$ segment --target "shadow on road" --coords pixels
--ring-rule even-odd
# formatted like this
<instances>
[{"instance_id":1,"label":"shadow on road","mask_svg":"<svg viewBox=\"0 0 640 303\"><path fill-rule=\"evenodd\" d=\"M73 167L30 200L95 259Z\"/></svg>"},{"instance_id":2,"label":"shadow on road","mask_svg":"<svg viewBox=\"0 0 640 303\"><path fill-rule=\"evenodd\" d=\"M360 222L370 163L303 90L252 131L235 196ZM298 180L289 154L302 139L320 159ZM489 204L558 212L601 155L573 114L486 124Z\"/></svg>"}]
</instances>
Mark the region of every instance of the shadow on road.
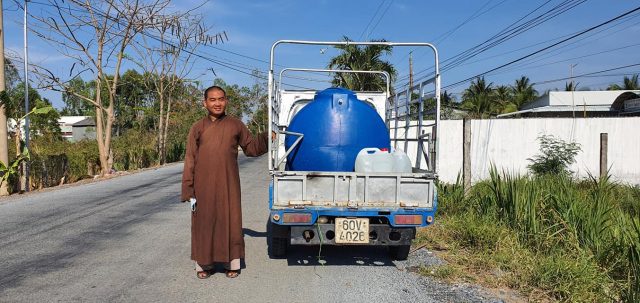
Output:
<instances>
[{"instance_id":1,"label":"shadow on road","mask_svg":"<svg viewBox=\"0 0 640 303\"><path fill-rule=\"evenodd\" d=\"M259 238L263 238L267 236L267 233L265 232L261 232L255 231L251 229L245 228L243 228L243 234L250 237Z\"/></svg>"},{"instance_id":2,"label":"shadow on road","mask_svg":"<svg viewBox=\"0 0 640 303\"><path fill-rule=\"evenodd\" d=\"M349 265L372 266L395 266L389 255L386 247L370 246L290 246L287 256L288 266L340 266Z\"/></svg>"}]
</instances>

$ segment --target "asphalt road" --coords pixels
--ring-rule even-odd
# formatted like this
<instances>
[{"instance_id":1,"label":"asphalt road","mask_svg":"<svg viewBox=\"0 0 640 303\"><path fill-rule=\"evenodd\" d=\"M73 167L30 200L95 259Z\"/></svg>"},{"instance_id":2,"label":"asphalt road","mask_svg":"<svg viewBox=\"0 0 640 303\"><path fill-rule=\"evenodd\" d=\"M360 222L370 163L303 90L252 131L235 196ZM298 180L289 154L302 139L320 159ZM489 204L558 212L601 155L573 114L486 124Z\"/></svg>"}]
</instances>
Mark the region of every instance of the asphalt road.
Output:
<instances>
[{"instance_id":1,"label":"asphalt road","mask_svg":"<svg viewBox=\"0 0 640 303\"><path fill-rule=\"evenodd\" d=\"M245 230L246 256L241 274L237 279L228 279L220 272L205 280L197 279L190 258L190 211L187 204L178 203L182 165L176 164L101 181L5 198L0 201L0 302L314 302L496 302L475 287L467 285L448 285L417 275L407 268L430 258L426 252L411 255L408 262L391 261L383 248L296 247L287 259L270 259L267 254L266 235L266 222L268 215L268 176L266 158L247 158L240 156L243 197L243 223Z\"/></svg>"}]
</instances>

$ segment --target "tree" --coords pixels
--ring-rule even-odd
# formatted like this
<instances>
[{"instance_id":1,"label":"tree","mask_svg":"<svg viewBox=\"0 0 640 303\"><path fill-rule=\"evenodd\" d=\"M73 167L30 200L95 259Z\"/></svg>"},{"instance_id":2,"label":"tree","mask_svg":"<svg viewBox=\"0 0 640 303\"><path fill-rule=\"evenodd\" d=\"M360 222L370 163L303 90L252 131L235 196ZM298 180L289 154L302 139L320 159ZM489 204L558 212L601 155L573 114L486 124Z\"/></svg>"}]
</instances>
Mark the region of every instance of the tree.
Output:
<instances>
[{"instance_id":1,"label":"tree","mask_svg":"<svg viewBox=\"0 0 640 303\"><path fill-rule=\"evenodd\" d=\"M136 128L143 129L144 121L143 107L152 106L151 99L152 93L148 89L151 76L147 74L141 74L135 70L129 69L123 73L118 89L115 110L115 122L114 120L115 135L118 136L123 132L129 129Z\"/></svg>"},{"instance_id":2,"label":"tree","mask_svg":"<svg viewBox=\"0 0 640 303\"><path fill-rule=\"evenodd\" d=\"M441 93L440 101L441 99L441 119L453 119L457 116L454 110L457 109L459 104L455 102L455 98L452 96L453 95L445 90Z\"/></svg>"},{"instance_id":3,"label":"tree","mask_svg":"<svg viewBox=\"0 0 640 303\"><path fill-rule=\"evenodd\" d=\"M75 77L68 81L67 86L68 90L62 92L62 99L65 105L61 111L61 115L68 116L84 116L95 115L95 111L93 109L93 105L82 98L81 98L76 95L89 96L94 99L95 81L86 82L80 77Z\"/></svg>"},{"instance_id":4,"label":"tree","mask_svg":"<svg viewBox=\"0 0 640 303\"><path fill-rule=\"evenodd\" d=\"M35 98L35 103L32 108L33 109L53 108L51 110L39 112L37 114L30 116L30 128L34 130L31 134L32 137L46 136L54 140L62 140L61 131L59 123L60 115L58 111L54 109L52 103L46 98ZM32 94L30 89L30 95Z\"/></svg>"},{"instance_id":5,"label":"tree","mask_svg":"<svg viewBox=\"0 0 640 303\"><path fill-rule=\"evenodd\" d=\"M513 98L514 98L512 89L510 87L503 85L499 85L494 89L493 93L497 108L496 111L502 113L512 112L518 110L517 106L513 102Z\"/></svg>"},{"instance_id":6,"label":"tree","mask_svg":"<svg viewBox=\"0 0 640 303\"><path fill-rule=\"evenodd\" d=\"M362 46L350 44L348 45L339 45L334 47L342 51L339 55L331 59L328 66L331 69L353 70L384 71L390 75L390 81L393 82L396 76L396 71L394 66L380 57L391 54L392 50L392 46L382 45L370 45ZM346 73L337 73L332 81L332 85L344 87L356 91L386 91L386 81L378 75L372 74ZM348 37L344 36L343 41L352 41ZM372 40L372 42L385 42L385 40Z\"/></svg>"},{"instance_id":7,"label":"tree","mask_svg":"<svg viewBox=\"0 0 640 303\"><path fill-rule=\"evenodd\" d=\"M135 48L145 63L140 65L152 76L150 80L158 101L157 146L160 164L166 163L167 136L172 104L178 96L177 92L182 85L185 77L190 73L193 62L195 50L201 45L214 42L214 37L219 37L219 34L213 37L208 35L207 29L203 24L202 16L179 12L181 13L157 15L153 21L148 25L148 35L143 36L143 47ZM219 39L215 39L216 44Z\"/></svg>"},{"instance_id":8,"label":"tree","mask_svg":"<svg viewBox=\"0 0 640 303\"><path fill-rule=\"evenodd\" d=\"M487 83L483 77L479 77L472 81L469 87L463 93L462 107L469 111L469 116L473 118L485 118L496 112L495 108L492 83Z\"/></svg>"},{"instance_id":9,"label":"tree","mask_svg":"<svg viewBox=\"0 0 640 303\"><path fill-rule=\"evenodd\" d=\"M529 78L525 76L520 77L522 78L516 80L514 85L511 87L513 96L512 102L516 109L520 109L524 105L534 100L538 97L538 92L533 88L533 84L531 84Z\"/></svg>"},{"instance_id":10,"label":"tree","mask_svg":"<svg viewBox=\"0 0 640 303\"><path fill-rule=\"evenodd\" d=\"M51 10L34 17L37 22L35 31L59 50L74 61L70 68L69 74L71 79L87 72L94 78L95 84L94 95L75 91L62 79L46 69L40 68L38 72L49 88L69 93L91 104L95 111L97 140L101 170L101 175L109 173L112 165L111 143L113 122L115 121L115 105L120 77L120 71L126 51L135 37L145 29L158 13L168 5L168 1L159 0L154 2L144 3L138 0L68 0L61 4L56 1L50 2ZM106 88L106 97L101 91Z\"/></svg>"},{"instance_id":11,"label":"tree","mask_svg":"<svg viewBox=\"0 0 640 303\"><path fill-rule=\"evenodd\" d=\"M21 123L28 114L24 110L24 82L21 82L16 85L3 96L2 103L5 106L7 117L13 119L16 123L14 130L14 139L16 154L20 153L22 149L21 133L22 127ZM56 110L46 111L30 118L30 124L31 136L38 136L44 134L49 134L60 138L60 128L58 124L59 114ZM41 98L37 90L29 86L29 111L39 108L52 107L50 100Z\"/></svg>"},{"instance_id":12,"label":"tree","mask_svg":"<svg viewBox=\"0 0 640 303\"><path fill-rule=\"evenodd\" d=\"M2 183L5 184L14 176L19 174L24 168L24 162L30 160L30 154L29 149L25 146L23 146L21 151L19 150L16 151L16 156L12 163L4 165L6 164L0 160L0 178ZM28 116L47 115L51 111L55 111L51 105L39 108L37 106L27 113L16 119L16 125L19 126ZM8 96L4 90L0 94L0 98L3 103L11 103L8 100ZM26 188L29 183L25 178L21 178L22 188ZM16 139L19 145L19 135L16 135Z\"/></svg>"},{"instance_id":13,"label":"tree","mask_svg":"<svg viewBox=\"0 0 640 303\"><path fill-rule=\"evenodd\" d=\"M174 116L179 117L179 119L173 119L169 121L169 132L167 136L167 162L179 161L184 158L186 147L185 140L192 125L196 121L202 118L206 111L204 109L202 105L203 96L202 95L202 90L192 83L185 82L180 88L180 94L182 97L176 99L172 111ZM157 119L152 120L157 122Z\"/></svg>"},{"instance_id":14,"label":"tree","mask_svg":"<svg viewBox=\"0 0 640 303\"><path fill-rule=\"evenodd\" d=\"M25 92L24 82L20 82L8 91L3 91L0 96L1 102L5 109L7 117L12 119L15 122L13 130L14 147L16 156L15 165L21 165L24 161L29 159L28 153L25 153L26 147L22 138L22 124L27 116L32 116L30 119L30 138L42 135L47 135L53 138L61 138L60 129L58 124L59 114L52 108L51 104L47 99L43 99L35 89L29 86L29 112L25 113L24 98L25 100L24 90ZM29 184L25 178L21 178L21 184L20 188L25 189ZM8 169L11 165L3 167ZM19 173L16 170L14 174ZM46 108L45 111L40 109ZM38 115L31 115L34 113Z\"/></svg>"},{"instance_id":15,"label":"tree","mask_svg":"<svg viewBox=\"0 0 640 303\"><path fill-rule=\"evenodd\" d=\"M623 80L623 85L621 86L617 84L612 84L606 89L609 90L640 90L640 84L638 80L638 74L636 74L630 77L625 76Z\"/></svg>"},{"instance_id":16,"label":"tree","mask_svg":"<svg viewBox=\"0 0 640 303\"><path fill-rule=\"evenodd\" d=\"M487 83L484 77L479 77L472 81L469 87L463 93L463 99L471 99L476 96L483 95L490 95L493 91L493 86L492 88L493 83Z\"/></svg>"},{"instance_id":17,"label":"tree","mask_svg":"<svg viewBox=\"0 0 640 303\"><path fill-rule=\"evenodd\" d=\"M252 74L254 76L255 82L250 91L252 103L250 110L251 110L251 119L249 120L248 127L251 132L255 134L262 133L268 130L268 120L267 101L268 97L267 92L267 83L259 77L259 71L254 70Z\"/></svg>"},{"instance_id":18,"label":"tree","mask_svg":"<svg viewBox=\"0 0 640 303\"><path fill-rule=\"evenodd\" d=\"M565 91L576 91L576 89L578 85L578 83L574 83L573 81L571 82L567 82L565 85Z\"/></svg>"},{"instance_id":19,"label":"tree","mask_svg":"<svg viewBox=\"0 0 640 303\"><path fill-rule=\"evenodd\" d=\"M14 88L20 81L19 77L19 73L17 69L10 58L4 57L5 63L4 67L5 71L5 82L6 86L5 88L6 90L10 90Z\"/></svg>"}]
</instances>

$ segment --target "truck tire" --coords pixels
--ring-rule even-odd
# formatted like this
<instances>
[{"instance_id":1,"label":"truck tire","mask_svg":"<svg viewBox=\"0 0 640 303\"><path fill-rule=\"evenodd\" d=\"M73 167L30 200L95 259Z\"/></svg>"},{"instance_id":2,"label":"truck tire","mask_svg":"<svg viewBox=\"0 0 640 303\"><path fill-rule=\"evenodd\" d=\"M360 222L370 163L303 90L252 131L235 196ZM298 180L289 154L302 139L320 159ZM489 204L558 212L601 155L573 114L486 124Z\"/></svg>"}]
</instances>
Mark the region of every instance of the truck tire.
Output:
<instances>
[{"instance_id":1,"label":"truck tire","mask_svg":"<svg viewBox=\"0 0 640 303\"><path fill-rule=\"evenodd\" d=\"M268 245L268 253L271 258L282 258L286 256L289 242L289 228L270 222L267 223Z\"/></svg>"},{"instance_id":2,"label":"truck tire","mask_svg":"<svg viewBox=\"0 0 640 303\"><path fill-rule=\"evenodd\" d=\"M275 237L271 237L271 242L269 246L269 253L271 257L276 258L282 258L286 256L288 243L288 239L284 238Z\"/></svg>"},{"instance_id":3,"label":"truck tire","mask_svg":"<svg viewBox=\"0 0 640 303\"><path fill-rule=\"evenodd\" d=\"M398 246L391 246L390 245L389 250L391 257L395 260L406 260L408 257L410 250L410 245L402 245Z\"/></svg>"}]
</instances>

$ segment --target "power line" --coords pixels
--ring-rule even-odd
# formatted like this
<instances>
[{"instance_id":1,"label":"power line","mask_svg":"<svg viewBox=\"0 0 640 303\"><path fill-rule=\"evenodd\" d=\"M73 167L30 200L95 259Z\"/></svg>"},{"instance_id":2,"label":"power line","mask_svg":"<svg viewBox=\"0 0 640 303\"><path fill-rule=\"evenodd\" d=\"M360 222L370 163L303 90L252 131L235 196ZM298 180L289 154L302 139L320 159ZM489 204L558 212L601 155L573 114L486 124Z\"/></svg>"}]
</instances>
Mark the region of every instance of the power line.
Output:
<instances>
[{"instance_id":1,"label":"power line","mask_svg":"<svg viewBox=\"0 0 640 303\"><path fill-rule=\"evenodd\" d=\"M564 62L574 61L576 60L599 55L609 53L636 46L640 46L640 42L635 44L628 45L621 47L615 48L597 52L579 56L561 60L540 64L536 64L535 66L529 68L538 68ZM504 70L503 72L508 72L524 68L548 58L542 58L537 60L525 63L519 66ZM495 75L496 73L491 74Z\"/></svg>"},{"instance_id":2,"label":"power line","mask_svg":"<svg viewBox=\"0 0 640 303\"><path fill-rule=\"evenodd\" d=\"M534 82L530 84L535 85L551 83L555 82L568 80L572 78L589 77L602 73L610 72L611 71L623 69L636 66L640 66L640 63L634 63L636 64L631 64L607 69L594 72L591 72L579 75L575 75L572 77L566 77L549 80ZM601 76L603 75L598 75Z\"/></svg>"},{"instance_id":3,"label":"power line","mask_svg":"<svg viewBox=\"0 0 640 303\"><path fill-rule=\"evenodd\" d=\"M569 37L538 50L534 52L491 69L487 71L468 78L454 83L443 87L443 88L447 88L454 87L462 83L469 81L473 79L487 74L518 62L547 50L563 43L570 40L580 36L593 30L608 24L622 18L639 10L640 10L640 6L615 17L599 24L579 32Z\"/></svg>"},{"instance_id":4,"label":"power line","mask_svg":"<svg viewBox=\"0 0 640 303\"><path fill-rule=\"evenodd\" d=\"M384 17L387 12L393 3L394 0L391 0L387 3L389 3L386 8L382 13L375 24L371 29L367 35L366 39L369 39L371 35L380 22Z\"/></svg>"},{"instance_id":5,"label":"power line","mask_svg":"<svg viewBox=\"0 0 640 303\"><path fill-rule=\"evenodd\" d=\"M557 41L566 37L573 35L573 33L565 35L544 41L539 42L516 49L498 54L462 64L461 66L477 63L516 52L530 48L539 45L554 41ZM516 67L514 66L511 70L519 69L526 66L552 57L557 56L557 54L552 54L552 55L532 61L527 61L527 63L519 65ZM562 46L551 52L556 52L571 45L588 38L589 37L584 37L575 41ZM638 22L625 27L624 27L614 32L608 34L609 36L624 30L635 25L640 24L640 22ZM592 37L598 34L606 31L620 24L617 24L601 30L589 36ZM633 44L627 46L597 53L594 54L604 53L638 45L639 44ZM570 60L578 59L590 56L589 54L584 56L576 57L569 59L560 61L556 61L555 63L564 62ZM636 14L630 15L622 19L628 19L636 17L638 14L637 12ZM578 45L573 48L569 49L570 50L578 48L584 46L584 45ZM543 65L537 65L536 67L540 66L549 65L548 63Z\"/></svg>"},{"instance_id":6,"label":"power line","mask_svg":"<svg viewBox=\"0 0 640 303\"><path fill-rule=\"evenodd\" d=\"M446 70L451 69L476 56L521 34L537 26L542 24L563 13L585 2L586 0L573 1L567 0L560 4L535 17L516 27L512 28L512 25L522 20L522 18L489 39L460 56L452 58L449 63L443 66L443 71Z\"/></svg>"},{"instance_id":7,"label":"power line","mask_svg":"<svg viewBox=\"0 0 640 303\"><path fill-rule=\"evenodd\" d=\"M458 25L446 32L435 38L433 44L437 45L445 40L462 27L467 24L471 21L492 10L498 6L509 0L504 0L494 5L483 11L482 10L494 0L489 0L483 4L480 8L475 11L466 19ZM401 62L409 56L407 54L396 62ZM417 48L414 48L409 51L409 53L413 52L417 50Z\"/></svg>"},{"instance_id":8,"label":"power line","mask_svg":"<svg viewBox=\"0 0 640 303\"><path fill-rule=\"evenodd\" d=\"M578 75L574 75L573 77L567 77L559 78L548 80L541 80L536 82L532 82L531 85L538 85L551 83L569 80L573 78L573 79L580 78L588 78L615 77L633 75L639 74L639 71L632 71L624 73L609 74L601 75L602 73L629 68L629 67L640 66L640 62L636 64L633 64L610 68L593 72L586 73ZM462 92L450 92L451 95L455 95L459 96L465 94Z\"/></svg>"},{"instance_id":9,"label":"power line","mask_svg":"<svg viewBox=\"0 0 640 303\"><path fill-rule=\"evenodd\" d=\"M484 44L487 43L496 38L500 35L505 33L512 27L516 25L516 24L537 11L544 6L552 0L548 0L525 15L504 28L499 32L493 35L493 36L479 44L443 61L442 63L446 63L464 55L470 53ZM428 70L428 68L417 73L418 74L422 73Z\"/></svg>"},{"instance_id":10,"label":"power line","mask_svg":"<svg viewBox=\"0 0 640 303\"><path fill-rule=\"evenodd\" d=\"M454 56L443 61L441 71L442 72L456 67L468 60L521 34L548 21L569 10L585 2L587 0L566 0L559 4L526 21L522 22L526 18L530 16L550 2L552 0L548 0L531 11L524 16L515 21L485 41ZM425 72L430 71L432 67L419 71L416 75L421 74ZM420 78L421 80L432 74L432 73Z\"/></svg>"},{"instance_id":11,"label":"power line","mask_svg":"<svg viewBox=\"0 0 640 303\"><path fill-rule=\"evenodd\" d=\"M378 6L375 12L363 30L359 37L360 42L363 39L364 35L371 24L377 15L383 5L387 0L382 0Z\"/></svg>"},{"instance_id":12,"label":"power line","mask_svg":"<svg viewBox=\"0 0 640 303\"><path fill-rule=\"evenodd\" d=\"M631 19L640 15L639 13L635 13L619 20L626 19L626 20L593 33L587 36L583 37L559 47L545 54L545 56L541 56L535 59L533 58L524 61L518 64L514 65L511 69L512 70L523 68L541 61L555 57L564 52L582 47L590 43L592 43L595 41L591 41L581 44L577 44L585 39L592 38L597 38L596 35L603 33ZM635 25L640 24L640 21L630 25L622 28L618 30L607 34L610 36L626 29ZM638 45L637 43L632 45L607 51L599 52L594 54L599 54L620 49ZM578 59L591 56L592 55L586 55L573 58L574 59ZM559 62L564 62L569 60L556 61ZM536 65L539 66L549 65L548 64L544 64L542 65ZM576 45L570 48L567 47L574 45Z\"/></svg>"},{"instance_id":13,"label":"power line","mask_svg":"<svg viewBox=\"0 0 640 303\"><path fill-rule=\"evenodd\" d=\"M264 80L269 80L266 76L256 74L242 70L239 68L251 69L249 68L228 63L205 56L186 49L178 47L172 43L167 41L163 41L158 37L141 30L141 34L159 42L164 43L171 47L180 49L186 53L218 65L244 74ZM94 12L101 17L107 18L121 25L123 25L119 19L109 16L104 12L94 7ZM309 89L310 88L286 83L283 82L284 85L305 89ZM55 6L50 3L46 3L31 1L33 3L53 7ZM260 61L260 59L253 58L229 51L223 50L224 51L248 58ZM66 9L84 13L86 11L69 7ZM250 70L260 72L258 68L255 67ZM212 46L217 49L222 50L222 49Z\"/></svg>"}]
</instances>

